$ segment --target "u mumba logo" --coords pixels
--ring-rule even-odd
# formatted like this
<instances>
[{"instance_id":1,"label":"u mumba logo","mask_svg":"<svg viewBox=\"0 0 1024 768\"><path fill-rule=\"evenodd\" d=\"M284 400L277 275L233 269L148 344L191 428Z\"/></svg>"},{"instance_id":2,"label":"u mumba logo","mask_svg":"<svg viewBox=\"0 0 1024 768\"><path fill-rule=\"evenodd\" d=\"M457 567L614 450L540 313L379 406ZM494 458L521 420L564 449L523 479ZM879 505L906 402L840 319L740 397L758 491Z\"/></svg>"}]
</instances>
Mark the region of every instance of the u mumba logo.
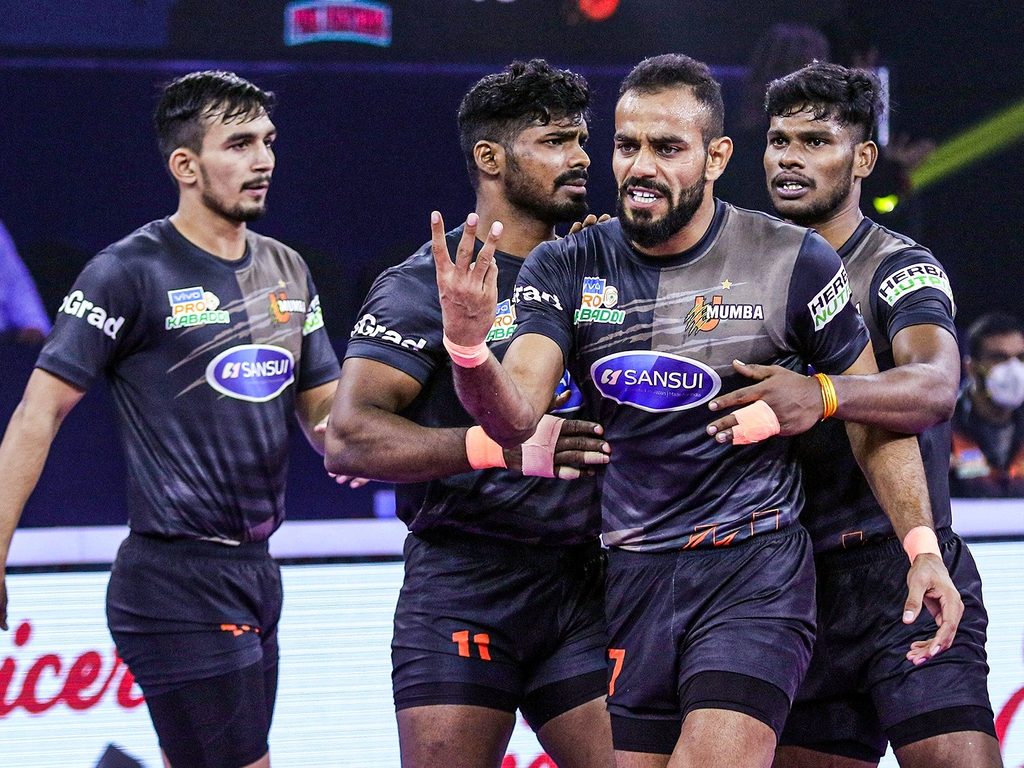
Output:
<instances>
[{"instance_id":1,"label":"u mumba logo","mask_svg":"<svg viewBox=\"0 0 1024 768\"><path fill-rule=\"evenodd\" d=\"M208 365L206 371L206 382L215 390L229 397L250 402L266 402L277 397L294 381L294 359L290 351L280 347L258 344L246 344L233 347L217 355Z\"/></svg>"},{"instance_id":2,"label":"u mumba logo","mask_svg":"<svg viewBox=\"0 0 1024 768\"><path fill-rule=\"evenodd\" d=\"M591 378L603 396L617 402L650 412L676 411L690 409L707 402L717 394L721 387L721 379L713 369L701 362L669 353L650 351L615 352L598 360L591 366Z\"/></svg>"}]
</instances>

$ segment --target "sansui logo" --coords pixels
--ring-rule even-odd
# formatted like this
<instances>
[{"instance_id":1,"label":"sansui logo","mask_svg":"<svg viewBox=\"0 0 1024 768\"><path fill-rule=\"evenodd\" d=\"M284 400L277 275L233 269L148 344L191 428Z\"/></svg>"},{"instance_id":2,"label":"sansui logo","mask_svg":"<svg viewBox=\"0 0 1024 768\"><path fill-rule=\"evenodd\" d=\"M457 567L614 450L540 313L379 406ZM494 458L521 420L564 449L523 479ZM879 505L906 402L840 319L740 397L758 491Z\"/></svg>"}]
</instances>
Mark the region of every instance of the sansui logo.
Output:
<instances>
[{"instance_id":1,"label":"sansui logo","mask_svg":"<svg viewBox=\"0 0 1024 768\"><path fill-rule=\"evenodd\" d=\"M360 336L377 339L408 348L420 350L424 348L426 343L425 339L405 339L402 335L382 324L378 323L374 315L367 313L356 323L351 334L353 338Z\"/></svg>"},{"instance_id":2,"label":"sansui logo","mask_svg":"<svg viewBox=\"0 0 1024 768\"><path fill-rule=\"evenodd\" d=\"M65 296L59 308L59 312L78 318L85 318L87 323L95 327L112 339L116 339L117 334L125 322L125 318L121 316L114 318L108 316L108 311L85 298L84 293L80 290L76 290Z\"/></svg>"},{"instance_id":3,"label":"sansui logo","mask_svg":"<svg viewBox=\"0 0 1024 768\"><path fill-rule=\"evenodd\" d=\"M595 322L617 324L623 324L625 317L625 311L612 309L618 302L618 290L613 286L607 285L606 279L598 277L584 277L580 307L574 311L574 324L591 323Z\"/></svg>"},{"instance_id":4,"label":"sansui logo","mask_svg":"<svg viewBox=\"0 0 1024 768\"><path fill-rule=\"evenodd\" d=\"M270 345L248 344L234 347L220 354L209 363L206 370L206 380L211 387L222 394L237 399L252 402L265 402L275 398L294 381L294 358L288 350Z\"/></svg>"},{"instance_id":5,"label":"sansui logo","mask_svg":"<svg viewBox=\"0 0 1024 768\"><path fill-rule=\"evenodd\" d=\"M889 306L893 306L898 301L905 296L923 288L934 288L945 294L953 302L953 295L948 278L942 269L935 264L919 263L902 268L890 275L881 283L878 294Z\"/></svg>"},{"instance_id":6,"label":"sansui logo","mask_svg":"<svg viewBox=\"0 0 1024 768\"><path fill-rule=\"evenodd\" d=\"M840 266L839 270L829 283L807 305L814 322L814 331L821 331L846 305L851 297L851 290L847 273L844 266Z\"/></svg>"},{"instance_id":7,"label":"sansui logo","mask_svg":"<svg viewBox=\"0 0 1024 768\"><path fill-rule=\"evenodd\" d=\"M706 402L717 394L721 386L720 377L713 369L698 361L668 353L650 351L616 352L597 361L591 367L592 379L603 397L650 412L673 411L690 409Z\"/></svg>"}]
</instances>

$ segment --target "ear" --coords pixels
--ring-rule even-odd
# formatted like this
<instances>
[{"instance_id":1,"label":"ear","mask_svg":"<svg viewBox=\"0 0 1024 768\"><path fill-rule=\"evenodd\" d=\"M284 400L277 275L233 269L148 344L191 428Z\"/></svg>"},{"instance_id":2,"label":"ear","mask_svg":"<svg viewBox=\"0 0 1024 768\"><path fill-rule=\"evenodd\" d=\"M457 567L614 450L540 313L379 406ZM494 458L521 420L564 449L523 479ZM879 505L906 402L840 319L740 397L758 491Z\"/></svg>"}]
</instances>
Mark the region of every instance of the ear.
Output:
<instances>
[{"instance_id":1,"label":"ear","mask_svg":"<svg viewBox=\"0 0 1024 768\"><path fill-rule=\"evenodd\" d=\"M717 180L725 170L733 152L733 140L725 135L712 140L709 144L707 151L706 164L705 170L707 179L711 181Z\"/></svg>"},{"instance_id":2,"label":"ear","mask_svg":"<svg viewBox=\"0 0 1024 768\"><path fill-rule=\"evenodd\" d=\"M194 185L198 180L198 173L197 156L193 151L184 147L179 147L173 151L168 160L168 168L173 178L180 184L184 186Z\"/></svg>"},{"instance_id":3,"label":"ear","mask_svg":"<svg viewBox=\"0 0 1024 768\"><path fill-rule=\"evenodd\" d=\"M496 177L505 171L506 155L504 147L496 142L481 140L476 143L473 149L473 153L475 164L479 172L485 176Z\"/></svg>"},{"instance_id":4,"label":"ear","mask_svg":"<svg viewBox=\"0 0 1024 768\"><path fill-rule=\"evenodd\" d=\"M879 154L879 150L875 142L871 140L855 144L854 151L854 162L853 166L854 178L864 179L871 174L877 161Z\"/></svg>"}]
</instances>

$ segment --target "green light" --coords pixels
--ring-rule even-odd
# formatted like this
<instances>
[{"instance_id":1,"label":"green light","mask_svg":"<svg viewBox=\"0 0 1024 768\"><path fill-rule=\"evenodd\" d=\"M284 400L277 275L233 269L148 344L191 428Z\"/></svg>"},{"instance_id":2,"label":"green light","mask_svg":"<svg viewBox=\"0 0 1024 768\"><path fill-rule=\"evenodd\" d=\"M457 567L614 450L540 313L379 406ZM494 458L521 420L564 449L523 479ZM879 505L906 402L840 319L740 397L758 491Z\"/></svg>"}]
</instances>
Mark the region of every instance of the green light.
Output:
<instances>
[{"instance_id":1,"label":"green light","mask_svg":"<svg viewBox=\"0 0 1024 768\"><path fill-rule=\"evenodd\" d=\"M873 198L873 205L876 212L880 214L888 214L895 210L899 202L899 196L895 194Z\"/></svg>"},{"instance_id":2,"label":"green light","mask_svg":"<svg viewBox=\"0 0 1024 768\"><path fill-rule=\"evenodd\" d=\"M916 191L945 178L993 154L999 150L1024 137L1024 99L946 141L939 146L916 168L911 173L911 186Z\"/></svg>"}]
</instances>

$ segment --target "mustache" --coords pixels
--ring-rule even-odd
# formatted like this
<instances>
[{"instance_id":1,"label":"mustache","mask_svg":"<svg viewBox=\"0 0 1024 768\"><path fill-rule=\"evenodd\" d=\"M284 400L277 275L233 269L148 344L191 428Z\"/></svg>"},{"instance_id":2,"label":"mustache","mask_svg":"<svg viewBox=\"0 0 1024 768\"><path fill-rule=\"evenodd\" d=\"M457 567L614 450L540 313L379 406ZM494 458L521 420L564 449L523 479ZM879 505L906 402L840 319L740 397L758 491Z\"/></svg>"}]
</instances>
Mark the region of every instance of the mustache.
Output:
<instances>
[{"instance_id":1,"label":"mustache","mask_svg":"<svg viewBox=\"0 0 1024 768\"><path fill-rule=\"evenodd\" d=\"M269 186L271 180L271 176L267 175L246 182L242 185L242 189L253 189L265 185Z\"/></svg>"},{"instance_id":2,"label":"mustache","mask_svg":"<svg viewBox=\"0 0 1024 768\"><path fill-rule=\"evenodd\" d=\"M556 187L569 184L586 184L589 178L588 173L585 169L567 171L557 177L554 182Z\"/></svg>"},{"instance_id":3,"label":"mustache","mask_svg":"<svg viewBox=\"0 0 1024 768\"><path fill-rule=\"evenodd\" d=\"M659 193L668 199L672 198L671 190L666 186L655 181L636 177L630 177L625 180L619 189L620 195L625 195L629 187L643 188L651 190Z\"/></svg>"}]
</instances>

